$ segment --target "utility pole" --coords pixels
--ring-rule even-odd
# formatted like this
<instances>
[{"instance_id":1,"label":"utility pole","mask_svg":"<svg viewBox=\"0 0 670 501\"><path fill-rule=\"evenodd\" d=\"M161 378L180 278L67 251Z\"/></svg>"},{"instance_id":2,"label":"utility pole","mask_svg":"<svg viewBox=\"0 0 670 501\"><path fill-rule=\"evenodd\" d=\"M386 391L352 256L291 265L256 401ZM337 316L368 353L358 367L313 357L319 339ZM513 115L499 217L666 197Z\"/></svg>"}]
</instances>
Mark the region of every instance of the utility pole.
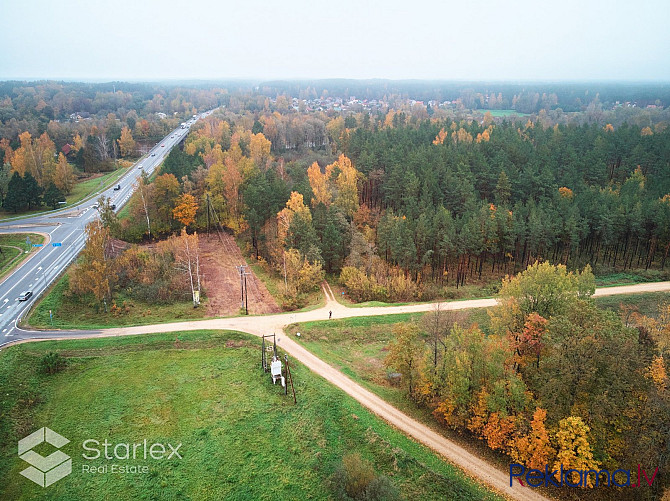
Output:
<instances>
[{"instance_id":1,"label":"utility pole","mask_svg":"<svg viewBox=\"0 0 670 501\"><path fill-rule=\"evenodd\" d=\"M207 233L209 237L210 229L210 209L211 211L210 204L210 200L208 192L206 195L207 207Z\"/></svg>"},{"instance_id":2,"label":"utility pole","mask_svg":"<svg viewBox=\"0 0 670 501\"><path fill-rule=\"evenodd\" d=\"M244 306L244 265L241 265L236 267L240 275L241 291L241 308L245 307Z\"/></svg>"},{"instance_id":3,"label":"utility pole","mask_svg":"<svg viewBox=\"0 0 670 501\"><path fill-rule=\"evenodd\" d=\"M245 305L246 315L248 315L248 292L246 279L247 275L247 273L245 273L244 276L244 280L245 300Z\"/></svg>"}]
</instances>

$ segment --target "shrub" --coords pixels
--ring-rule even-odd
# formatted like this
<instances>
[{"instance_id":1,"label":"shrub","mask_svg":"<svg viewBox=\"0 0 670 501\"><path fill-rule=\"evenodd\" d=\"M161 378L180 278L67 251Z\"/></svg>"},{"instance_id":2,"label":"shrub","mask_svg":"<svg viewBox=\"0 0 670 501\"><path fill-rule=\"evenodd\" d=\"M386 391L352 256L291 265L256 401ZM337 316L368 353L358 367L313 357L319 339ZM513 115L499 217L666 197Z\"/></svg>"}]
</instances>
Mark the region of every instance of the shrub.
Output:
<instances>
[{"instance_id":1,"label":"shrub","mask_svg":"<svg viewBox=\"0 0 670 501\"><path fill-rule=\"evenodd\" d=\"M333 482L336 498L346 501L352 500L371 501L394 501L400 499L399 493L387 476L377 476L372 465L357 453L346 455L342 458L342 462L333 476Z\"/></svg>"},{"instance_id":2,"label":"shrub","mask_svg":"<svg viewBox=\"0 0 670 501\"><path fill-rule=\"evenodd\" d=\"M49 352L42 357L40 361L40 368L44 373L49 374L53 374L58 372L64 369L67 364L67 360L58 353L54 352Z\"/></svg>"},{"instance_id":3,"label":"shrub","mask_svg":"<svg viewBox=\"0 0 670 501\"><path fill-rule=\"evenodd\" d=\"M361 499L368 501L395 501L401 499L399 492L388 477L381 475L372 480L368 485L365 491L364 495Z\"/></svg>"}]
</instances>

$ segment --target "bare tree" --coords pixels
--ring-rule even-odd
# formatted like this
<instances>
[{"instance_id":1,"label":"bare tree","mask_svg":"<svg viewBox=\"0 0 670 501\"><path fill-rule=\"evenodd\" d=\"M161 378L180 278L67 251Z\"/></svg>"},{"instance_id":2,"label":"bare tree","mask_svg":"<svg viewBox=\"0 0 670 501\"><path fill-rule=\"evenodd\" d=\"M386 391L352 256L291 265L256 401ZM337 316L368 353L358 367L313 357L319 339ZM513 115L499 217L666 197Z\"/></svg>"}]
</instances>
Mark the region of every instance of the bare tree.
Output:
<instances>
[{"instance_id":1,"label":"bare tree","mask_svg":"<svg viewBox=\"0 0 670 501\"><path fill-rule=\"evenodd\" d=\"M97 141L96 143L96 147L100 160L104 162L109 159L109 141L105 131L101 130L99 134L96 137Z\"/></svg>"},{"instance_id":2,"label":"bare tree","mask_svg":"<svg viewBox=\"0 0 670 501\"><path fill-rule=\"evenodd\" d=\"M447 309L440 303L435 303L432 309L423 316L422 321L422 328L431 335L431 346L433 353L434 363L434 367L437 367L439 347L446 349L445 339L455 324L462 324L466 316L460 311Z\"/></svg>"},{"instance_id":3,"label":"bare tree","mask_svg":"<svg viewBox=\"0 0 670 501\"><path fill-rule=\"evenodd\" d=\"M180 237L176 238L175 258L176 268L186 273L188 276L192 293L193 303L194 307L198 306L200 302L201 280L199 266L199 246L197 232L190 236L183 227Z\"/></svg>"},{"instance_id":4,"label":"bare tree","mask_svg":"<svg viewBox=\"0 0 670 501\"><path fill-rule=\"evenodd\" d=\"M148 204L148 194L146 193L148 185L144 173L139 180L137 184L137 189L140 194L143 207L143 211L145 215L146 219L149 239L151 239L151 232L149 211Z\"/></svg>"}]
</instances>

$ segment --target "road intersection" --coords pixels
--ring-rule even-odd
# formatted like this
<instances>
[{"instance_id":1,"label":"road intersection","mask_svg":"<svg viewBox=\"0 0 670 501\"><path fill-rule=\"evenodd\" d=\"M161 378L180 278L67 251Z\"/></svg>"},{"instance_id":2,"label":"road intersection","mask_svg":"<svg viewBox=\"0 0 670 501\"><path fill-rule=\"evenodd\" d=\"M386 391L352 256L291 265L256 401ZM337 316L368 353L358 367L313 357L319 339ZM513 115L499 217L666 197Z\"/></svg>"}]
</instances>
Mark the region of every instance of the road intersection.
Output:
<instances>
[{"instance_id":1,"label":"road intersection","mask_svg":"<svg viewBox=\"0 0 670 501\"><path fill-rule=\"evenodd\" d=\"M24 217L12 218L0 223L0 233L34 232L46 235L46 240L42 247L0 282L0 347L19 338L18 323L41 295L78 255L84 247L86 225L98 217L98 211L94 208L95 200L89 199L71 207ZM109 197L117 212L127 203L142 172L151 175L173 148L185 138L189 130L179 127L171 132L151 149L148 154L133 165L117 182L118 190L111 187L95 195ZM26 301L18 301L18 296L25 291L32 291L32 296ZM189 121L189 126L198 119L208 115L210 111L202 114Z\"/></svg>"}]
</instances>

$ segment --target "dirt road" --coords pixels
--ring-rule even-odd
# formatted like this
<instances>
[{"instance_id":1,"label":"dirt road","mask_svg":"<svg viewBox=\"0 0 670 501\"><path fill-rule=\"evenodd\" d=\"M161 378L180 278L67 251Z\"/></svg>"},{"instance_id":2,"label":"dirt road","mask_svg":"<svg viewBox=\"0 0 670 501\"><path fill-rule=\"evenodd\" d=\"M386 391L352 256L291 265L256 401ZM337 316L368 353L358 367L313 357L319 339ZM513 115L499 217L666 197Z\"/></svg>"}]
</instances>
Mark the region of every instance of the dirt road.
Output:
<instances>
[{"instance_id":1,"label":"dirt road","mask_svg":"<svg viewBox=\"0 0 670 501\"><path fill-rule=\"evenodd\" d=\"M74 337L103 337L207 329L219 329L236 330L258 335L277 332L279 346L314 372L339 387L373 412L414 439L432 449L476 479L509 498L524 501L546 500L542 495L528 487L521 487L518 483L510 487L508 473L500 470L403 413L347 377L288 337L282 329L289 324L317 320L327 320L331 310L334 318L342 318L428 311L435 307L433 303L390 307L349 308L337 303L326 284L323 289L328 301L324 307L306 312L271 315L215 319L123 328L114 328L96 332L78 333L35 333L35 338L23 341L35 341L41 339L70 339ZM645 292L670 291L670 281L600 289L596 291L596 296ZM488 307L497 304L493 298L440 303L440 309L464 309Z\"/></svg>"},{"instance_id":2,"label":"dirt road","mask_svg":"<svg viewBox=\"0 0 670 501\"><path fill-rule=\"evenodd\" d=\"M201 235L199 240L201 255L201 264L208 301L206 306L207 316L216 317L233 315L239 313L241 306L241 284L239 271L237 267L246 263L232 236L221 232L221 234ZM246 277L248 306L250 314L258 314L277 313L281 311L276 302L263 283L247 268L249 273Z\"/></svg>"}]
</instances>

